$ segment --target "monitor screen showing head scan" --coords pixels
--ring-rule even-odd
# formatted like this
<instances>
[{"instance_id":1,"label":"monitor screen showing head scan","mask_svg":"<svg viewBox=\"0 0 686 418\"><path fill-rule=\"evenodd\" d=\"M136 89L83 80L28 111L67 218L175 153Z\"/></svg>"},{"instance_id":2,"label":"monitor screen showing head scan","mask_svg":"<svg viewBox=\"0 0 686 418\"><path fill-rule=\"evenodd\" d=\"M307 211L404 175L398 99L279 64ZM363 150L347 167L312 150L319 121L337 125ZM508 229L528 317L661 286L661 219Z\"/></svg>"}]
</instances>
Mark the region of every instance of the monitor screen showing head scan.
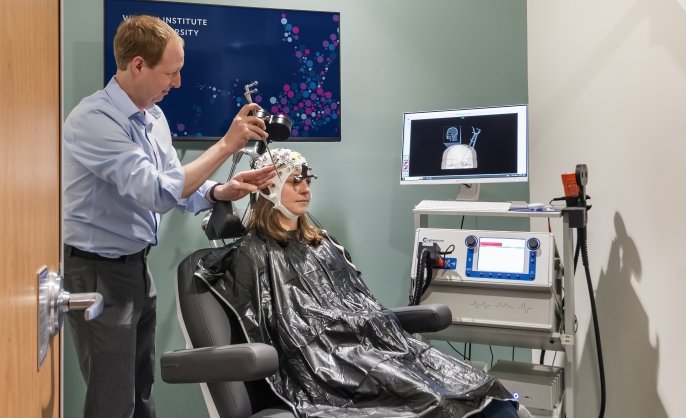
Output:
<instances>
[{"instance_id":1,"label":"monitor screen showing head scan","mask_svg":"<svg viewBox=\"0 0 686 418\"><path fill-rule=\"evenodd\" d=\"M527 105L508 106L425 112L404 113L402 158L400 184L458 184L512 182L524 182L528 179Z\"/></svg>"}]
</instances>

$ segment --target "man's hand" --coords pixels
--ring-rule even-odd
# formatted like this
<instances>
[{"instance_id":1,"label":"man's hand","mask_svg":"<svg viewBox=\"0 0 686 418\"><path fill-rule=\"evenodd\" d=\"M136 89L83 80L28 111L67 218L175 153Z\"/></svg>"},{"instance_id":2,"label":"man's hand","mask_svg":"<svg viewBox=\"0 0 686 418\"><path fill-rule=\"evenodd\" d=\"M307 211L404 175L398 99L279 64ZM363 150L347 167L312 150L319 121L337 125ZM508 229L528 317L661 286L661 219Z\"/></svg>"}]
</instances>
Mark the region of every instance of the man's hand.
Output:
<instances>
[{"instance_id":1,"label":"man's hand","mask_svg":"<svg viewBox=\"0 0 686 418\"><path fill-rule=\"evenodd\" d=\"M181 197L186 198L193 194L230 156L243 148L249 140L265 140L267 136L265 122L261 119L251 114L253 110L261 109L259 105L251 103L242 107L234 118L231 125L225 135L197 158L183 166L185 179ZM236 196L241 197L251 191L242 188L245 181L243 177L238 177L237 183L232 185L240 187L234 193L224 192L229 196ZM255 182L260 187L260 177L254 178L248 175L247 182L251 184ZM215 189L215 198L222 195L216 195L221 189L218 185Z\"/></svg>"},{"instance_id":2,"label":"man's hand","mask_svg":"<svg viewBox=\"0 0 686 418\"><path fill-rule=\"evenodd\" d=\"M217 186L214 191L214 196L217 200L226 201L234 201L240 199L248 194L272 185L276 172L273 166L267 166L259 169L243 171L236 174L229 182Z\"/></svg>"},{"instance_id":3,"label":"man's hand","mask_svg":"<svg viewBox=\"0 0 686 418\"><path fill-rule=\"evenodd\" d=\"M243 148L249 140L265 140L267 137L265 122L261 119L252 115L253 111L260 109L260 106L254 103L250 103L243 106L234 118L229 128L226 133L222 138L220 142L228 146L231 154Z\"/></svg>"}]
</instances>

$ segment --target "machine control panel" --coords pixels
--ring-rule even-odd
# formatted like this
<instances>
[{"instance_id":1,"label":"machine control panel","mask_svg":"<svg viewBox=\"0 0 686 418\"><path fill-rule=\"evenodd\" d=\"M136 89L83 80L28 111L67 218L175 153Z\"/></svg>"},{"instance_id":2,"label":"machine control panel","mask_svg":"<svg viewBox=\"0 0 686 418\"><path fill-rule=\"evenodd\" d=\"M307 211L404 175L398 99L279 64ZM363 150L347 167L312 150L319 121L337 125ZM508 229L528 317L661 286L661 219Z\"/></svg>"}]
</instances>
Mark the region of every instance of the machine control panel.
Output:
<instances>
[{"instance_id":1,"label":"machine control panel","mask_svg":"<svg viewBox=\"0 0 686 418\"><path fill-rule=\"evenodd\" d=\"M536 274L537 251L540 247L540 239L533 237L528 239L518 238L480 238L474 235L469 235L465 240L467 251L465 274L468 277L491 278L534 281Z\"/></svg>"},{"instance_id":2,"label":"machine control panel","mask_svg":"<svg viewBox=\"0 0 686 418\"><path fill-rule=\"evenodd\" d=\"M546 331L551 331L558 327L560 300L560 275L555 261L557 257L553 235L549 233L532 232L418 228L416 232L415 253L411 275L413 281L420 275L427 276L430 269L432 278L421 299L421 303L444 303L450 307L455 324L477 325Z\"/></svg>"}]
</instances>

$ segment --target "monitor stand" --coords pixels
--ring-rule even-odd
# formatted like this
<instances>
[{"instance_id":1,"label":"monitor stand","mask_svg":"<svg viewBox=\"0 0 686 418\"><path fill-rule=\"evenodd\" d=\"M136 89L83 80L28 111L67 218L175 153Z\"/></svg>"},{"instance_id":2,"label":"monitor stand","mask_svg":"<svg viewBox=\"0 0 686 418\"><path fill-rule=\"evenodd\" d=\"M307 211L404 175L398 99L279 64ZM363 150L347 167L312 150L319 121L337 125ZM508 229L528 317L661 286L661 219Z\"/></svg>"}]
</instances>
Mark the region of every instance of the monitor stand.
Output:
<instances>
[{"instance_id":1,"label":"monitor stand","mask_svg":"<svg viewBox=\"0 0 686 418\"><path fill-rule=\"evenodd\" d=\"M474 201L478 200L480 188L480 183L473 183L471 184L462 184L458 185L459 189L455 200L464 201Z\"/></svg>"}]
</instances>

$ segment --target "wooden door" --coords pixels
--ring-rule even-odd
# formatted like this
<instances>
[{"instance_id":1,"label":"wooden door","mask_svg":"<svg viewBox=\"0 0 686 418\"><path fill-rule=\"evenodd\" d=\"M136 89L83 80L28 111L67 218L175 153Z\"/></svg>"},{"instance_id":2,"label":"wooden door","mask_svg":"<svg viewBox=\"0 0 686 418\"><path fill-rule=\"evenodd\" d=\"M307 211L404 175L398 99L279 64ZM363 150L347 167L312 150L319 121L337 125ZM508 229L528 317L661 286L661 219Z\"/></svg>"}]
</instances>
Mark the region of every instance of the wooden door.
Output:
<instances>
[{"instance_id":1,"label":"wooden door","mask_svg":"<svg viewBox=\"0 0 686 418\"><path fill-rule=\"evenodd\" d=\"M43 265L57 272L60 259L60 63L60 0L0 0L0 240L0 378L0 417L24 417L57 418L60 414L61 353L59 336L53 337L47 356L39 371L37 350L38 328L37 323L38 287L36 272Z\"/></svg>"}]
</instances>

